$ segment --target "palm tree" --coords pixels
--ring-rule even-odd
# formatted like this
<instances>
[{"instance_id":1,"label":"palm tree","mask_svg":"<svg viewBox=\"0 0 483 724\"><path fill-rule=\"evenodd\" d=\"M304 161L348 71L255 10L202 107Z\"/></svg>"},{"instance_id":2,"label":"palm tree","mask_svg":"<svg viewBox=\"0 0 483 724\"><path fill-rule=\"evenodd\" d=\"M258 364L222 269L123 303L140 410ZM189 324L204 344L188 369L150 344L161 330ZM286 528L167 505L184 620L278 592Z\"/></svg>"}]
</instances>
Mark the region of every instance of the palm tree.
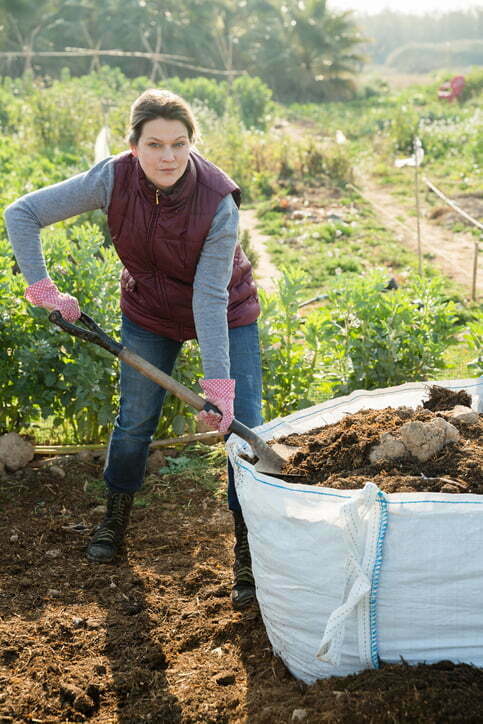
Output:
<instances>
[{"instance_id":1,"label":"palm tree","mask_svg":"<svg viewBox=\"0 0 483 724\"><path fill-rule=\"evenodd\" d=\"M273 6L277 8L280 28L286 51L285 66L290 83L300 98L310 96L316 99L333 96L335 91L343 95L352 88L352 77L360 68L363 58L356 50L356 46L364 42L349 12L338 13L328 10L326 0L274 0Z\"/></svg>"}]
</instances>

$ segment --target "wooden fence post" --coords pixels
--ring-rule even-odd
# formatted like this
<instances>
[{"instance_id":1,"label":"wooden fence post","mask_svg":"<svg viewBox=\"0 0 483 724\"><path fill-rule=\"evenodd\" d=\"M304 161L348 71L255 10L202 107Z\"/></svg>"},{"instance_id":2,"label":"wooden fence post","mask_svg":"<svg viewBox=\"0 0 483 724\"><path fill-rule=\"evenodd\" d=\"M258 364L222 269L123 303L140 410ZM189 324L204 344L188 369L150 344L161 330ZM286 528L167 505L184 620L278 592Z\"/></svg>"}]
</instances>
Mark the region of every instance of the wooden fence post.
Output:
<instances>
[{"instance_id":1,"label":"wooden fence post","mask_svg":"<svg viewBox=\"0 0 483 724\"><path fill-rule=\"evenodd\" d=\"M483 232L483 224L471 216L446 196L424 175L423 179L427 186L448 205L460 215ZM473 270L471 297L472 301L476 301L476 290L477 274L479 250L479 241L476 239L474 247Z\"/></svg>"}]
</instances>

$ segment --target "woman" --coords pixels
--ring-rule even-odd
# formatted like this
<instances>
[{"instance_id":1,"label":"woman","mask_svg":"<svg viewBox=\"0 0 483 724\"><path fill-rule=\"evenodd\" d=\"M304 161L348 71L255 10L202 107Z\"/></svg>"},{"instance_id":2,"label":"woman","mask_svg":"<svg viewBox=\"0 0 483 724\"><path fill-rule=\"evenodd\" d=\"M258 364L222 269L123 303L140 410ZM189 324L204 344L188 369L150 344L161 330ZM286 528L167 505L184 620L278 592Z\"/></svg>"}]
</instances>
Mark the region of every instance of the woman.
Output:
<instances>
[{"instance_id":1,"label":"woman","mask_svg":"<svg viewBox=\"0 0 483 724\"><path fill-rule=\"evenodd\" d=\"M122 343L170 375L184 340L198 338L205 378L199 382L207 399L218 407L222 414L198 413L210 427L226 433L235 412L238 419L252 428L261 422L261 378L257 323L259 304L250 264L237 242L240 189L226 174L195 151L196 121L188 104L181 98L167 91L147 90L134 103L131 109L129 141L130 151L103 160L88 171L60 183L23 196L7 208L5 215L9 237L21 270L29 285L24 293L28 301L49 310L58 309L67 321L75 322L80 316L79 301L67 293L62 293L48 275L41 248L40 231L41 227L98 207L106 212L112 241L124 266L121 277ZM90 561L112 563L122 546L135 492L142 486L149 443L157 427L165 391L127 365L121 364L119 411L109 445L104 475L107 495L106 515L89 542L86 555ZM229 463L228 501L235 522L235 557L232 602L235 609L244 608L255 596L246 529L234 485L233 471Z\"/></svg>"}]
</instances>

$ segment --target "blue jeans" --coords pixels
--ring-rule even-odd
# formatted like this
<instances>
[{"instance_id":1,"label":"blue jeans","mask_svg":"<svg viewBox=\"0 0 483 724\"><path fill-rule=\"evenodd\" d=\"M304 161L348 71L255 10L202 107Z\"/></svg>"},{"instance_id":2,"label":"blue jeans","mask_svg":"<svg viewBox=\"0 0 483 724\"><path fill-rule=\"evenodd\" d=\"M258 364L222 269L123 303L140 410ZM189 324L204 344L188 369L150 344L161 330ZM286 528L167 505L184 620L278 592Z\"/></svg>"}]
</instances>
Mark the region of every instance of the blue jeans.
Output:
<instances>
[{"instance_id":1,"label":"blue jeans","mask_svg":"<svg viewBox=\"0 0 483 724\"><path fill-rule=\"evenodd\" d=\"M114 492L135 492L141 488L144 477L149 445L158 424L166 391L126 363L121 362L120 387L120 408L109 445L104 477L108 488ZM229 346L231 377L236 380L235 395L235 417L250 428L261 424L261 366L257 322L248 325L229 329ZM123 316L122 323L122 344L170 375L183 344L146 330ZM236 493L232 466L228 461L228 505L231 510L241 510Z\"/></svg>"}]
</instances>

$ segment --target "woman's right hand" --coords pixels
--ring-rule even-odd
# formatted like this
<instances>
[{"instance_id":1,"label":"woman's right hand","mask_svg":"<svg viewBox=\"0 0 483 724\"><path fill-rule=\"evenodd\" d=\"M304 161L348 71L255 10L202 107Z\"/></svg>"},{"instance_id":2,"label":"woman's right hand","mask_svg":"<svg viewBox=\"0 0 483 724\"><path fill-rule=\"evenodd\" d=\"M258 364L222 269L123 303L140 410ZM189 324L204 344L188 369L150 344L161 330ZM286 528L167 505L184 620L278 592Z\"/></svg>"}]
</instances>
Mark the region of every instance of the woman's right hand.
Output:
<instances>
[{"instance_id":1,"label":"woman's right hand","mask_svg":"<svg viewBox=\"0 0 483 724\"><path fill-rule=\"evenodd\" d=\"M50 311L54 310L58 310L66 321L73 323L80 318L81 312L78 300L69 294L60 292L54 282L48 277L47 277L31 285L25 290L25 298L31 303L35 305L46 309Z\"/></svg>"}]
</instances>

